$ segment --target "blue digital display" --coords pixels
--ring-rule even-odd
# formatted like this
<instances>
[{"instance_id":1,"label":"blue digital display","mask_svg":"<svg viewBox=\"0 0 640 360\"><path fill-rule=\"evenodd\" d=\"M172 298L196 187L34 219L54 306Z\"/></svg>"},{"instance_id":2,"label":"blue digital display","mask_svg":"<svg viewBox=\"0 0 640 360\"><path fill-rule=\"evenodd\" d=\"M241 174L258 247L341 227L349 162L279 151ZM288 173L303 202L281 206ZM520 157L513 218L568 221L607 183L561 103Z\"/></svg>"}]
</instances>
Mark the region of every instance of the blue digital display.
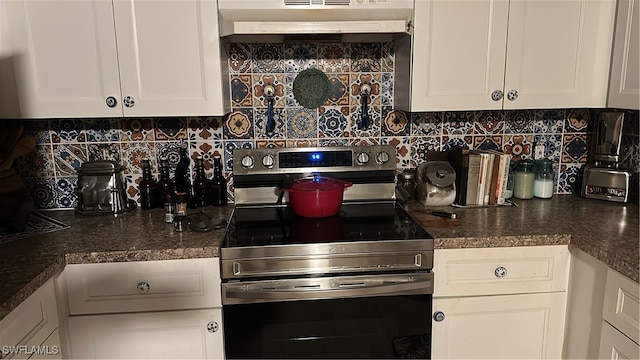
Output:
<instances>
[{"instance_id":1,"label":"blue digital display","mask_svg":"<svg viewBox=\"0 0 640 360\"><path fill-rule=\"evenodd\" d=\"M310 156L310 160L313 162L318 162L322 161L322 153L311 153Z\"/></svg>"}]
</instances>

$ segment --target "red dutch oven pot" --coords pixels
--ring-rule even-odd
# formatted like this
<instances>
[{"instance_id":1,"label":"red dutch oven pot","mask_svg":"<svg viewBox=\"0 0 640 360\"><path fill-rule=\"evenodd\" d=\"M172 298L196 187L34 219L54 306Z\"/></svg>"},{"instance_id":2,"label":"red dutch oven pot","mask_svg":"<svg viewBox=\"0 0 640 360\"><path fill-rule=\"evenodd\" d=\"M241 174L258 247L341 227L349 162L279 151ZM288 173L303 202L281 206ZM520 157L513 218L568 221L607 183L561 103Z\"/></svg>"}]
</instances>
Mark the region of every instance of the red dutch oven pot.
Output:
<instances>
[{"instance_id":1,"label":"red dutch oven pot","mask_svg":"<svg viewBox=\"0 0 640 360\"><path fill-rule=\"evenodd\" d=\"M336 179L318 176L294 180L290 188L283 190L289 192L289 202L294 213L302 217L315 218L329 217L337 214L341 208L344 190L352 185L352 183Z\"/></svg>"}]
</instances>

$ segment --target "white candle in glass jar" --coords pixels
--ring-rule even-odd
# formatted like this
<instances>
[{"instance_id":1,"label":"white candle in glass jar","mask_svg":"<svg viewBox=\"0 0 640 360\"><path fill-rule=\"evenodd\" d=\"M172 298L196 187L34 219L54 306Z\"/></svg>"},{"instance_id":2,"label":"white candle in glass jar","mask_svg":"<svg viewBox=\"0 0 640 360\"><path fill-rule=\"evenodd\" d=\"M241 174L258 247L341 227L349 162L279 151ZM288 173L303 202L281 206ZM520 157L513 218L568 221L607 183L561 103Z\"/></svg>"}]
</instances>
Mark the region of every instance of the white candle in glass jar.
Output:
<instances>
[{"instance_id":1,"label":"white candle in glass jar","mask_svg":"<svg viewBox=\"0 0 640 360\"><path fill-rule=\"evenodd\" d=\"M534 196L540 198L551 198L553 194L553 190L554 184L552 179L535 179L534 184Z\"/></svg>"},{"instance_id":2,"label":"white candle in glass jar","mask_svg":"<svg viewBox=\"0 0 640 360\"><path fill-rule=\"evenodd\" d=\"M514 180L513 197L521 199L529 199L533 198L534 185L535 175L533 172L528 172L516 171L514 175Z\"/></svg>"}]
</instances>

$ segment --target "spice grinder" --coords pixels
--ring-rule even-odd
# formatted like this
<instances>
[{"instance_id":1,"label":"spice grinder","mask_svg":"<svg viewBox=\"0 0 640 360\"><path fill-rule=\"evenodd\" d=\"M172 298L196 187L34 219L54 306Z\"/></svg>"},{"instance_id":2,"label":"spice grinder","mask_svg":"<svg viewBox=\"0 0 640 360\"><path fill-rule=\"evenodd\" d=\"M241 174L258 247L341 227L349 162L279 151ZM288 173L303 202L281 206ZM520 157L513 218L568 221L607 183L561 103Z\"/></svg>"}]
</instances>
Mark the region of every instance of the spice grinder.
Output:
<instances>
[{"instance_id":1,"label":"spice grinder","mask_svg":"<svg viewBox=\"0 0 640 360\"><path fill-rule=\"evenodd\" d=\"M596 132L592 150L592 162L585 167L582 181L581 194L584 197L619 202L627 202L629 197L629 190L631 174L630 172L620 167L620 160L622 133L625 117L625 112L601 112L596 123Z\"/></svg>"}]
</instances>

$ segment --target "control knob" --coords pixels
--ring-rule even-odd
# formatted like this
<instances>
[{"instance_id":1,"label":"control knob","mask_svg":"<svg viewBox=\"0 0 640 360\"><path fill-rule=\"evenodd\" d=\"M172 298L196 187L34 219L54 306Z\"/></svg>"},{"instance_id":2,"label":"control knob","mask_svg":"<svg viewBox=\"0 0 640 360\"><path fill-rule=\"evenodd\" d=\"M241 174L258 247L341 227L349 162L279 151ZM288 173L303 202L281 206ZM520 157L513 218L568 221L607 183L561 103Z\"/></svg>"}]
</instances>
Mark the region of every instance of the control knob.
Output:
<instances>
[{"instance_id":1,"label":"control knob","mask_svg":"<svg viewBox=\"0 0 640 360\"><path fill-rule=\"evenodd\" d=\"M378 153L376 157L376 162L377 160L378 164L383 164L387 163L390 159L390 155L385 151L381 151L383 152Z\"/></svg>"},{"instance_id":2,"label":"control knob","mask_svg":"<svg viewBox=\"0 0 640 360\"><path fill-rule=\"evenodd\" d=\"M262 158L262 165L268 168L272 168L274 165L274 159L273 155L267 155Z\"/></svg>"},{"instance_id":3,"label":"control knob","mask_svg":"<svg viewBox=\"0 0 640 360\"><path fill-rule=\"evenodd\" d=\"M254 165L254 158L249 155L245 155L241 160L241 165L245 168L252 168Z\"/></svg>"},{"instance_id":4,"label":"control knob","mask_svg":"<svg viewBox=\"0 0 640 360\"><path fill-rule=\"evenodd\" d=\"M369 154L365 153L367 152L362 152L357 155L357 159L356 160L359 165L361 165L366 164L369 160L370 159Z\"/></svg>"}]
</instances>

